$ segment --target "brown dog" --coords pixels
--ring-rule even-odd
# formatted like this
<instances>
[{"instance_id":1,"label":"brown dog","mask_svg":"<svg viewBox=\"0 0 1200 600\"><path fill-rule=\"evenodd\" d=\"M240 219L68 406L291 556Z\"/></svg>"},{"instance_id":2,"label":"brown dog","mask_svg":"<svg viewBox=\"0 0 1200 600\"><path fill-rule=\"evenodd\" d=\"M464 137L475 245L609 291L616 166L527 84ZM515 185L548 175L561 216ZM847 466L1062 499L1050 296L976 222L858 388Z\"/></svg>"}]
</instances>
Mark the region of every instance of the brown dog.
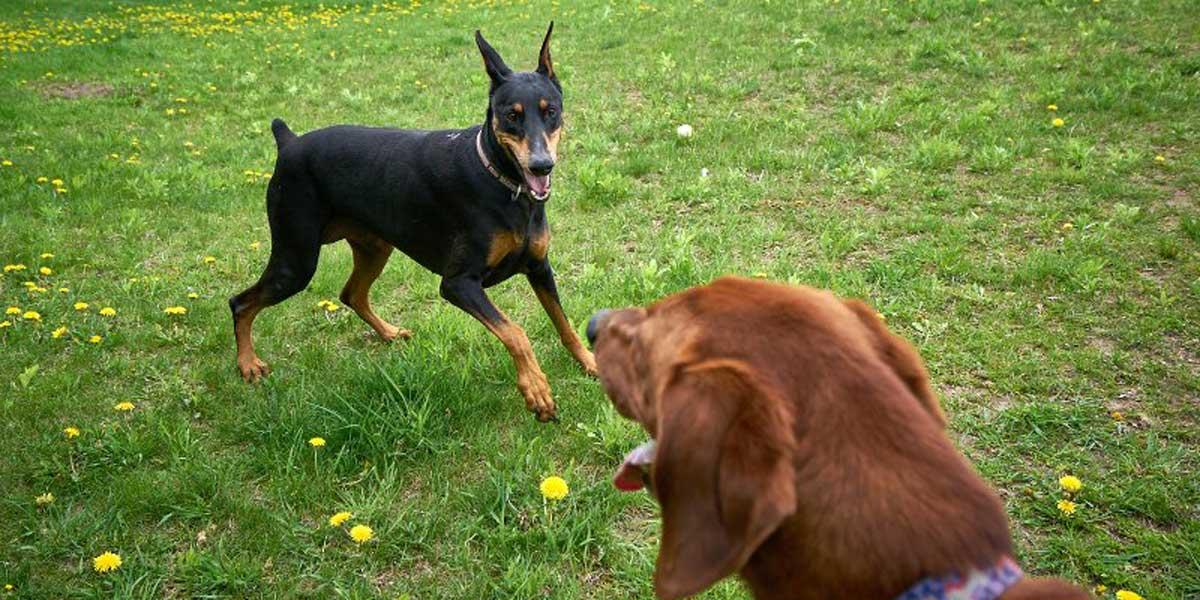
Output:
<instances>
[{"instance_id":1,"label":"brown dog","mask_svg":"<svg viewBox=\"0 0 1200 600\"><path fill-rule=\"evenodd\" d=\"M698 593L730 574L739 573L757 599L1087 599L1090 595L1064 582L1023 578L1015 563L1005 513L999 498L956 450L944 431L946 422L916 350L889 331L868 305L813 289L728 277L643 307L596 314L588 326L602 382L619 413L640 423L655 441L632 451L614 481L620 489L636 489L648 482L662 507L663 534L654 577L658 598L671 599Z\"/></svg>"}]
</instances>

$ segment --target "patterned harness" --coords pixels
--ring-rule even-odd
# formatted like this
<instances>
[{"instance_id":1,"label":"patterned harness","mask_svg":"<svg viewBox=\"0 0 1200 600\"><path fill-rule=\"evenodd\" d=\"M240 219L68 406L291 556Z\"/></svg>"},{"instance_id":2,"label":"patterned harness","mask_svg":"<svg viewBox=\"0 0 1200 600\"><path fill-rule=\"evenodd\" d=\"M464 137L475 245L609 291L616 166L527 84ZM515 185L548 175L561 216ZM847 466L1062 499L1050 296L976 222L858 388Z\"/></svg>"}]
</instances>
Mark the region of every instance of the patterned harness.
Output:
<instances>
[{"instance_id":1,"label":"patterned harness","mask_svg":"<svg viewBox=\"0 0 1200 600\"><path fill-rule=\"evenodd\" d=\"M965 578L958 574L931 577L921 580L894 600L995 600L1005 593L1008 589L1022 579L1024 573L1011 557L1005 556L992 566L982 570L974 570Z\"/></svg>"}]
</instances>

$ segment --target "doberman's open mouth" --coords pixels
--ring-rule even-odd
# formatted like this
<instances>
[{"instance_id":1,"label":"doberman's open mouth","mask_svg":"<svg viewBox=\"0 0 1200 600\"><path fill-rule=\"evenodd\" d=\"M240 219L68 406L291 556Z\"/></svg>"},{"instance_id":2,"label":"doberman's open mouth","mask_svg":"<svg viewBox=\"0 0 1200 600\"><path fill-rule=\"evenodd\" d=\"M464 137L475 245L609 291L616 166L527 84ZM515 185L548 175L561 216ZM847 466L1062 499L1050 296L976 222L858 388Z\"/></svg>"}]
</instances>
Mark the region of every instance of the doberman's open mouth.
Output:
<instances>
[{"instance_id":1,"label":"doberman's open mouth","mask_svg":"<svg viewBox=\"0 0 1200 600\"><path fill-rule=\"evenodd\" d=\"M656 443L653 439L638 446L627 454L613 481L615 487L621 491L630 492L639 490L646 486L649 480L649 470L654 461L656 450Z\"/></svg>"},{"instance_id":2,"label":"doberman's open mouth","mask_svg":"<svg viewBox=\"0 0 1200 600\"><path fill-rule=\"evenodd\" d=\"M526 169L522 169L526 185L534 199L540 201L545 201L549 196L551 185L551 179L549 174L545 175L535 175Z\"/></svg>"}]
</instances>

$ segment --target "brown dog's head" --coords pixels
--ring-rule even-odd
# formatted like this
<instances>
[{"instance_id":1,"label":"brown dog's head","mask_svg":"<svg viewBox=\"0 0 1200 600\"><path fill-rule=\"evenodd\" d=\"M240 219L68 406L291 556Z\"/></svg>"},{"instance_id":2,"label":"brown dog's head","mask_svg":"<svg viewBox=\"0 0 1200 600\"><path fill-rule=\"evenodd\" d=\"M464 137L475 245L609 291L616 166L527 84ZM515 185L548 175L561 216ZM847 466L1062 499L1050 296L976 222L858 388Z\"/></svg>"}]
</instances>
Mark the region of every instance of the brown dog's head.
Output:
<instances>
[{"instance_id":1,"label":"brown dog's head","mask_svg":"<svg viewBox=\"0 0 1200 600\"><path fill-rule=\"evenodd\" d=\"M868 408L857 399L879 386L904 405L939 434L945 422L918 355L906 342L889 332L873 309L858 301L841 299L821 290L729 277L669 297L646 308L598 312L588 324L588 337L594 347L600 380L619 413L639 423L653 440L629 453L613 481L620 490L637 490L647 483L662 507L663 534L655 574L655 589L660 598L677 598L698 592L745 567L758 548L798 511L797 466L812 457L798 453L799 442L812 454L811 437L799 441L797 432L820 426L823 433L870 428Z\"/></svg>"},{"instance_id":2,"label":"brown dog's head","mask_svg":"<svg viewBox=\"0 0 1200 600\"><path fill-rule=\"evenodd\" d=\"M662 507L663 535L655 573L655 591L660 598L676 598L697 593L738 570L796 507L792 418L770 383L748 366L744 345L770 341L736 334L741 327L753 329L752 317L729 312L736 306L715 285L673 296L649 307L598 313L589 324L588 335L594 345L601 382L620 414L641 424L653 440L631 452L615 478L616 485L624 490L639 489L644 476Z\"/></svg>"}]
</instances>

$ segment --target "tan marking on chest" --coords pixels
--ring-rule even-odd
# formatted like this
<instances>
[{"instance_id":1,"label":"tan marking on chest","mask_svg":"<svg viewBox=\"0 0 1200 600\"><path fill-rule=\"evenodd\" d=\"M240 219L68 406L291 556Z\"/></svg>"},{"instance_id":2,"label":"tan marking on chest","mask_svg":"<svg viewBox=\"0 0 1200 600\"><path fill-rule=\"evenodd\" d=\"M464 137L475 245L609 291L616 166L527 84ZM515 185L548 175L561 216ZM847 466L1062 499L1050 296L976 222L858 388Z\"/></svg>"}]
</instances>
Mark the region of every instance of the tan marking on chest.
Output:
<instances>
[{"instance_id":1,"label":"tan marking on chest","mask_svg":"<svg viewBox=\"0 0 1200 600\"><path fill-rule=\"evenodd\" d=\"M531 256L538 260L542 260L547 256L550 238L550 233L548 228L535 234L530 240L529 251Z\"/></svg>"},{"instance_id":2,"label":"tan marking on chest","mask_svg":"<svg viewBox=\"0 0 1200 600\"><path fill-rule=\"evenodd\" d=\"M502 231L493 235L490 244L487 259L487 266L493 267L500 263L504 258L511 254L520 250L524 243L524 238L516 232L510 231Z\"/></svg>"}]
</instances>

